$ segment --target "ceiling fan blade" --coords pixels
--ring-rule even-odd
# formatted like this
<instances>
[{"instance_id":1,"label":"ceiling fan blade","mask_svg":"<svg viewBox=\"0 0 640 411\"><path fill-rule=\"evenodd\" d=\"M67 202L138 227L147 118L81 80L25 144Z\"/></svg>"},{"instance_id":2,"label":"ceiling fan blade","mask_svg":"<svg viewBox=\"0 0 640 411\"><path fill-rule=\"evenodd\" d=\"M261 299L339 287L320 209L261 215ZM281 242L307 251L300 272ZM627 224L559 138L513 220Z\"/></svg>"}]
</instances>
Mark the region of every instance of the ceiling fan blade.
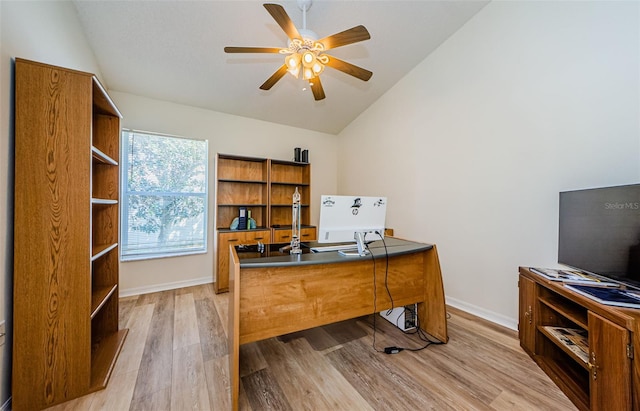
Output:
<instances>
[{"instance_id":1,"label":"ceiling fan blade","mask_svg":"<svg viewBox=\"0 0 640 411\"><path fill-rule=\"evenodd\" d=\"M325 65L360 79L364 81L368 81L371 77L373 73L370 71L347 62L332 56L326 56L330 58Z\"/></svg>"},{"instance_id":2,"label":"ceiling fan blade","mask_svg":"<svg viewBox=\"0 0 640 411\"><path fill-rule=\"evenodd\" d=\"M327 50L343 46L370 39L370 34L364 26L360 25L347 30L342 32L331 35L317 41L324 45L326 50Z\"/></svg>"},{"instance_id":3,"label":"ceiling fan blade","mask_svg":"<svg viewBox=\"0 0 640 411\"><path fill-rule=\"evenodd\" d=\"M280 53L281 48L277 48L255 47L236 47L231 46L223 48L226 53Z\"/></svg>"},{"instance_id":4,"label":"ceiling fan blade","mask_svg":"<svg viewBox=\"0 0 640 411\"><path fill-rule=\"evenodd\" d=\"M263 5L269 13L283 30L287 35L291 39L302 39L295 25L290 18L282 6L278 4L273 4L267 3Z\"/></svg>"},{"instance_id":5,"label":"ceiling fan blade","mask_svg":"<svg viewBox=\"0 0 640 411\"><path fill-rule=\"evenodd\" d=\"M259 88L263 90L268 90L274 86L287 72L287 67L286 65L282 65L275 73L262 84Z\"/></svg>"},{"instance_id":6,"label":"ceiling fan blade","mask_svg":"<svg viewBox=\"0 0 640 411\"><path fill-rule=\"evenodd\" d=\"M315 100L318 101L323 99L326 97L319 76L309 80L309 83L311 87L314 97Z\"/></svg>"}]
</instances>

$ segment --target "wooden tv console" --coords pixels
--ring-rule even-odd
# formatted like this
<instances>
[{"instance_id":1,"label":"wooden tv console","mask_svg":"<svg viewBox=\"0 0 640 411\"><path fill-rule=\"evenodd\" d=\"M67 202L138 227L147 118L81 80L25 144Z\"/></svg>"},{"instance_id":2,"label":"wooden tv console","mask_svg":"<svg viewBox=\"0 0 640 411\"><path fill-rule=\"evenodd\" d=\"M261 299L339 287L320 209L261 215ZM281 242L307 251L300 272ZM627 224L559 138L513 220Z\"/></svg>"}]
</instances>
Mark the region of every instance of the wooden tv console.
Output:
<instances>
[{"instance_id":1,"label":"wooden tv console","mask_svg":"<svg viewBox=\"0 0 640 411\"><path fill-rule=\"evenodd\" d=\"M524 267L519 267L519 337L521 346L580 410L640 410L640 352L634 352L640 350L640 309L621 308L604 305L571 291L560 282L550 281ZM553 335L551 327L581 330L588 335L588 350L583 359Z\"/></svg>"}]
</instances>

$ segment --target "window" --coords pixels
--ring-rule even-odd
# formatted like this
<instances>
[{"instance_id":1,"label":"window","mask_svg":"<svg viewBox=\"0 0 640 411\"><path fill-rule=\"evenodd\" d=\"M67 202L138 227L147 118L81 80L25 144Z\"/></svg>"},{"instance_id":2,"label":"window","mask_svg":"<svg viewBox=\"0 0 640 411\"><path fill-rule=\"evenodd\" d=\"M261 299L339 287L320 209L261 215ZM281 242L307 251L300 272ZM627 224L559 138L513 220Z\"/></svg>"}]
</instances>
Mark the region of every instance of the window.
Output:
<instances>
[{"instance_id":1,"label":"window","mask_svg":"<svg viewBox=\"0 0 640 411\"><path fill-rule=\"evenodd\" d=\"M207 141L196 140L128 130L123 130L122 177L122 225L121 252L122 260L129 260L199 253L206 252L207 203L208 150Z\"/></svg>"}]
</instances>

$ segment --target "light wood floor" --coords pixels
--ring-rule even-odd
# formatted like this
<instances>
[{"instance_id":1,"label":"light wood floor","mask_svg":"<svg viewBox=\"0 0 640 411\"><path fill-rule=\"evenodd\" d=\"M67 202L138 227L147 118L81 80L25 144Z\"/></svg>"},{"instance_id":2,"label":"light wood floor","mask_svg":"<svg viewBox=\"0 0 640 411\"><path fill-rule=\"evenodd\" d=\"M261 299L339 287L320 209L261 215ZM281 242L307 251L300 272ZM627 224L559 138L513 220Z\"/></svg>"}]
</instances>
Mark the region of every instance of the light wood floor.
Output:
<instances>
[{"instance_id":1,"label":"light wood floor","mask_svg":"<svg viewBox=\"0 0 640 411\"><path fill-rule=\"evenodd\" d=\"M574 410L573 405L519 347L516 333L450 307L449 329L450 341L445 345L433 345L419 352L404 351L390 356L373 349L373 315L358 319L242 346L240 409L245 410L501 410ZM107 388L103 390L49 409L51 410L225 410L229 408L226 334L227 294L214 295L212 285L199 286L121 299L120 323L130 331ZM385 346L416 347L422 345L412 336L405 335L377 315L375 339L377 349L382 350Z\"/></svg>"}]
</instances>

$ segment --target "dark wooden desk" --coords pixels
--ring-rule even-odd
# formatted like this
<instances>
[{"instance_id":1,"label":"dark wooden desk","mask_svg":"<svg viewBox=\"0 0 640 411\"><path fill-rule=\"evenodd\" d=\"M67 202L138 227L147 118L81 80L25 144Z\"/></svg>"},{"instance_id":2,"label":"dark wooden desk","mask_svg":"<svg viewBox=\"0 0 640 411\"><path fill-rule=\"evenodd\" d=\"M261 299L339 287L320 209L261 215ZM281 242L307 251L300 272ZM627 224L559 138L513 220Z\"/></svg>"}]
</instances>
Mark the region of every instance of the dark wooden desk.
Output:
<instances>
[{"instance_id":1,"label":"dark wooden desk","mask_svg":"<svg viewBox=\"0 0 640 411\"><path fill-rule=\"evenodd\" d=\"M364 257L344 257L335 252L311 253L294 256L269 251L266 257L255 251L255 246L242 249L230 246L229 357L232 408L236 410L238 406L239 380L239 345L248 343L378 312L391 308L391 303L385 287L385 275L388 255L388 287L396 307L418 303L418 314L422 328L430 335L443 342L448 341L444 290L436 246L392 238L386 238L386 248L381 240L370 244L372 255Z\"/></svg>"}]
</instances>

